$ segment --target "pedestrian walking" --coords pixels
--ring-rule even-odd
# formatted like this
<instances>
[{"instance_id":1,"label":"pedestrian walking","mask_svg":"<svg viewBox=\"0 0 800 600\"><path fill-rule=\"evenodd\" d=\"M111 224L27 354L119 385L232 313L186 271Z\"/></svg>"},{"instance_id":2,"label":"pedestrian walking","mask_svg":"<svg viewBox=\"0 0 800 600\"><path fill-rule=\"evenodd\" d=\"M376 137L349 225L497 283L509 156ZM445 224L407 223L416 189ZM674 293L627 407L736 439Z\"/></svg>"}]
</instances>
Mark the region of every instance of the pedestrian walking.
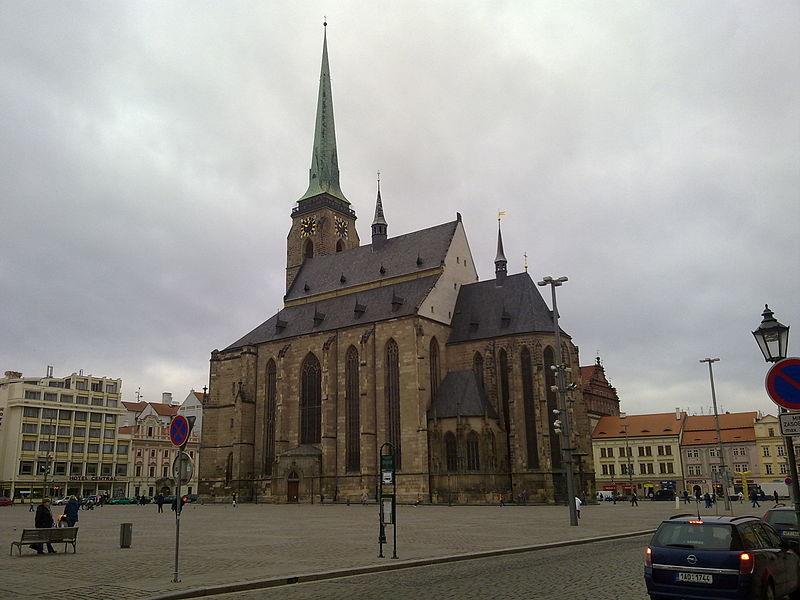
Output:
<instances>
[{"instance_id":1,"label":"pedestrian walking","mask_svg":"<svg viewBox=\"0 0 800 600\"><path fill-rule=\"evenodd\" d=\"M163 506L165 499L163 493L159 493L157 497L156 496L156 501L158 509L157 512L159 513L163 513Z\"/></svg>"},{"instance_id":2,"label":"pedestrian walking","mask_svg":"<svg viewBox=\"0 0 800 600\"><path fill-rule=\"evenodd\" d=\"M232 505L234 509L237 508L237 494L235 491L232 495Z\"/></svg>"},{"instance_id":3,"label":"pedestrian walking","mask_svg":"<svg viewBox=\"0 0 800 600\"><path fill-rule=\"evenodd\" d=\"M631 506L637 506L638 508L638 496L636 492L637 491L632 491L631 497L630 502L631 500Z\"/></svg>"},{"instance_id":4,"label":"pedestrian walking","mask_svg":"<svg viewBox=\"0 0 800 600\"><path fill-rule=\"evenodd\" d=\"M712 503L711 496L707 491L703 496L705 508L710 508L712 507Z\"/></svg>"},{"instance_id":5,"label":"pedestrian walking","mask_svg":"<svg viewBox=\"0 0 800 600\"><path fill-rule=\"evenodd\" d=\"M690 503L690 499L688 490L684 490L683 493L683 497L685 505Z\"/></svg>"},{"instance_id":6,"label":"pedestrian walking","mask_svg":"<svg viewBox=\"0 0 800 600\"><path fill-rule=\"evenodd\" d=\"M80 505L75 495L72 495L65 506L63 515L62 516L68 527L74 527L79 519L79 511Z\"/></svg>"},{"instance_id":7,"label":"pedestrian walking","mask_svg":"<svg viewBox=\"0 0 800 600\"><path fill-rule=\"evenodd\" d=\"M744 499L744 495L742 491L739 491L738 493L738 497L740 504L742 504Z\"/></svg>"},{"instance_id":8,"label":"pedestrian walking","mask_svg":"<svg viewBox=\"0 0 800 600\"><path fill-rule=\"evenodd\" d=\"M52 528L56 526L50 508L50 498L43 498L42 503L37 507L35 517L35 527L38 529ZM32 549L36 550L37 554L44 554L43 544L39 543L30 545ZM47 549L49 553L57 553L50 543L47 543Z\"/></svg>"},{"instance_id":9,"label":"pedestrian walking","mask_svg":"<svg viewBox=\"0 0 800 600\"><path fill-rule=\"evenodd\" d=\"M760 507L760 505L758 501L758 493L754 490L753 489L750 493L750 499L752 503L752 508L759 507Z\"/></svg>"},{"instance_id":10,"label":"pedestrian walking","mask_svg":"<svg viewBox=\"0 0 800 600\"><path fill-rule=\"evenodd\" d=\"M575 502L577 519L581 519L581 509L582 503L580 499L576 496L575 498Z\"/></svg>"},{"instance_id":11,"label":"pedestrian walking","mask_svg":"<svg viewBox=\"0 0 800 600\"><path fill-rule=\"evenodd\" d=\"M779 503L779 495L776 489L773 492L774 501L776 505Z\"/></svg>"},{"instance_id":12,"label":"pedestrian walking","mask_svg":"<svg viewBox=\"0 0 800 600\"><path fill-rule=\"evenodd\" d=\"M368 494L366 488L363 488L361 494L361 504L366 506L368 498Z\"/></svg>"},{"instance_id":13,"label":"pedestrian walking","mask_svg":"<svg viewBox=\"0 0 800 600\"><path fill-rule=\"evenodd\" d=\"M613 505L616 505L617 501L617 495L616 491L613 491L612 494L612 499Z\"/></svg>"}]
</instances>

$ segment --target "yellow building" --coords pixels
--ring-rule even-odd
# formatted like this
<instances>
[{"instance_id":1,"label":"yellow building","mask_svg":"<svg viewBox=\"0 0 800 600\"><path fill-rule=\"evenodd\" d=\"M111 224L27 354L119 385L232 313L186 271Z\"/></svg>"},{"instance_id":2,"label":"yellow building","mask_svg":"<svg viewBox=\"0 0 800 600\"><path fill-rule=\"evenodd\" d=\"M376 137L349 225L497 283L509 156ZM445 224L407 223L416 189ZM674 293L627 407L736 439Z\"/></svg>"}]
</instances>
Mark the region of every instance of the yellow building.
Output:
<instances>
[{"instance_id":1,"label":"yellow building","mask_svg":"<svg viewBox=\"0 0 800 600\"><path fill-rule=\"evenodd\" d=\"M40 498L45 493L56 497L71 494L83 496L103 493L112 496L127 495L130 437L118 434L118 424L126 410L120 404L122 380L74 373L66 377L54 377L50 367L46 377L23 377L21 372L7 371L0 381L0 495L15 498Z\"/></svg>"},{"instance_id":2,"label":"yellow building","mask_svg":"<svg viewBox=\"0 0 800 600\"><path fill-rule=\"evenodd\" d=\"M775 488L781 496L789 496L789 491L784 480L790 476L786 454L785 438L781 436L778 417L768 414L759 417L755 423L755 429L757 453L760 466L760 477L755 477L755 481L766 493L771 494ZM795 438L794 442L796 451L800 451L800 439Z\"/></svg>"},{"instance_id":3,"label":"yellow building","mask_svg":"<svg viewBox=\"0 0 800 600\"><path fill-rule=\"evenodd\" d=\"M667 413L621 416L603 416L593 430L592 439L594 466L597 489L627 494L634 489L641 498L662 489L671 489L679 493L684 489L679 446L681 430L686 414L677 409L674 413Z\"/></svg>"}]
</instances>

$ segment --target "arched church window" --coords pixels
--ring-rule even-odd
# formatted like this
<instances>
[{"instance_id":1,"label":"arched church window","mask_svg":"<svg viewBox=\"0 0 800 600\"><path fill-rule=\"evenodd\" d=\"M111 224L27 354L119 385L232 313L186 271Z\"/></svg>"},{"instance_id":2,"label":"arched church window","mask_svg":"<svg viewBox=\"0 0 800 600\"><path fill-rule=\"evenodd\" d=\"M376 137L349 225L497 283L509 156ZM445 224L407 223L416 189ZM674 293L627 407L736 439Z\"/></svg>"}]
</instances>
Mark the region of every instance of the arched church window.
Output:
<instances>
[{"instance_id":1,"label":"arched church window","mask_svg":"<svg viewBox=\"0 0 800 600\"><path fill-rule=\"evenodd\" d=\"M489 450L488 462L491 468L497 468L497 457L496 442L494 433L490 431L488 435L489 444L488 442Z\"/></svg>"},{"instance_id":2,"label":"arched church window","mask_svg":"<svg viewBox=\"0 0 800 600\"><path fill-rule=\"evenodd\" d=\"M401 446L400 405L399 349L397 343L391 338L386 345L386 361L385 365L386 383L387 427L388 441L393 445L394 449L396 468L400 470L402 457Z\"/></svg>"},{"instance_id":3,"label":"arched church window","mask_svg":"<svg viewBox=\"0 0 800 600\"><path fill-rule=\"evenodd\" d=\"M444 437L446 467L448 472L458 472L458 462L457 443L455 435L451 432L447 432Z\"/></svg>"},{"instance_id":4,"label":"arched church window","mask_svg":"<svg viewBox=\"0 0 800 600\"><path fill-rule=\"evenodd\" d=\"M321 442L321 375L320 364L314 353L309 353L303 362L300 375L301 379L300 394L300 444L315 444Z\"/></svg>"},{"instance_id":5,"label":"arched church window","mask_svg":"<svg viewBox=\"0 0 800 600\"><path fill-rule=\"evenodd\" d=\"M533 375L530 351L527 347L523 347L520 354L521 366L521 373L523 386L523 401L525 417L526 444L527 456L527 464L528 468L538 468L539 463L536 430L536 419L535 402L533 390Z\"/></svg>"},{"instance_id":6,"label":"arched church window","mask_svg":"<svg viewBox=\"0 0 800 600\"><path fill-rule=\"evenodd\" d=\"M509 382L508 356L506 350L501 348L499 355L499 363L500 375L499 373L501 405L503 417L503 421L506 432L510 431Z\"/></svg>"},{"instance_id":7,"label":"arched church window","mask_svg":"<svg viewBox=\"0 0 800 600\"><path fill-rule=\"evenodd\" d=\"M473 370L475 374L477 380L480 387L484 387L484 361L483 357L480 352L476 352L473 359Z\"/></svg>"},{"instance_id":8,"label":"arched church window","mask_svg":"<svg viewBox=\"0 0 800 600\"><path fill-rule=\"evenodd\" d=\"M346 464L348 471L355 472L360 471L360 404L359 381L359 361L358 352L354 346L350 346L347 352L345 361L346 399L346 407L347 411L346 418L346 447L347 451Z\"/></svg>"},{"instance_id":9,"label":"arched church window","mask_svg":"<svg viewBox=\"0 0 800 600\"><path fill-rule=\"evenodd\" d=\"M555 384L555 372L551 367L555 364L554 351L549 345L544 350L543 355L545 378L545 391L547 402L547 407L548 415L553 415L553 411L558 408L556 393L551 389ZM550 445L551 458L553 469L560 468L562 463L560 447L560 436L555 431L553 423L554 419L549 419Z\"/></svg>"},{"instance_id":10,"label":"arched church window","mask_svg":"<svg viewBox=\"0 0 800 600\"><path fill-rule=\"evenodd\" d=\"M270 359L267 366L266 391L267 394L266 411L264 461L264 474L271 475L275 457L276 395L276 365L274 360Z\"/></svg>"},{"instance_id":11,"label":"arched church window","mask_svg":"<svg viewBox=\"0 0 800 600\"><path fill-rule=\"evenodd\" d=\"M439 347L438 342L434 336L430 343L429 355L430 363L430 379L431 401L435 398L437 392L440 379L439 360Z\"/></svg>"},{"instance_id":12,"label":"arched church window","mask_svg":"<svg viewBox=\"0 0 800 600\"><path fill-rule=\"evenodd\" d=\"M479 439L476 432L472 431L467 435L466 446L467 470L470 471L477 471L480 469L479 450Z\"/></svg>"},{"instance_id":13,"label":"arched church window","mask_svg":"<svg viewBox=\"0 0 800 600\"><path fill-rule=\"evenodd\" d=\"M303 254L304 258L313 258L314 254L314 248L313 241L309 239L305 242Z\"/></svg>"},{"instance_id":14,"label":"arched church window","mask_svg":"<svg viewBox=\"0 0 800 600\"><path fill-rule=\"evenodd\" d=\"M342 251L344 249L344 245L342 240L341 239L337 241L336 246L336 251L337 253Z\"/></svg>"},{"instance_id":15,"label":"arched church window","mask_svg":"<svg viewBox=\"0 0 800 600\"><path fill-rule=\"evenodd\" d=\"M225 476L225 484L228 485L232 482L233 462L233 454L231 451L228 456L226 461Z\"/></svg>"}]
</instances>

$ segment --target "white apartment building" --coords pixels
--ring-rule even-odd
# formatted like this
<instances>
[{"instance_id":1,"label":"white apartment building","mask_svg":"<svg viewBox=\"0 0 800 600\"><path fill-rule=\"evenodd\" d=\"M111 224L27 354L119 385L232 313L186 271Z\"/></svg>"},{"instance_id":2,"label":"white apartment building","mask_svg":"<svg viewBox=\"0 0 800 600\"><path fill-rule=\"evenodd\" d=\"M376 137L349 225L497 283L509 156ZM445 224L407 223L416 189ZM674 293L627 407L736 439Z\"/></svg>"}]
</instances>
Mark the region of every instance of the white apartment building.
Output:
<instances>
[{"instance_id":1,"label":"white apartment building","mask_svg":"<svg viewBox=\"0 0 800 600\"><path fill-rule=\"evenodd\" d=\"M73 494L83 496L101 493L117 496L128 495L129 465L131 450L131 437L118 433L118 427L125 410L121 403L122 380L74 373L66 377L54 377L51 368L45 377L23 377L21 372L7 371L0 381L0 496L41 498L45 493L54 496Z\"/></svg>"}]
</instances>

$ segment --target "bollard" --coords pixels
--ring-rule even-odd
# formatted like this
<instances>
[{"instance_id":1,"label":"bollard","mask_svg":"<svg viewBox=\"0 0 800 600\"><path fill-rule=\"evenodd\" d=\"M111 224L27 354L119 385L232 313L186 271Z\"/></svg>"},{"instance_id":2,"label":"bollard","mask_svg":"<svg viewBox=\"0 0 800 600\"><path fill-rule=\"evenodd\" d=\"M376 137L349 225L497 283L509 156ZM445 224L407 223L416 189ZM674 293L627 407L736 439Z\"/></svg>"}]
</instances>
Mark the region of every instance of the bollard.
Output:
<instances>
[{"instance_id":1,"label":"bollard","mask_svg":"<svg viewBox=\"0 0 800 600\"><path fill-rule=\"evenodd\" d=\"M120 548L130 548L132 541L132 523L122 523L120 526Z\"/></svg>"},{"instance_id":2,"label":"bollard","mask_svg":"<svg viewBox=\"0 0 800 600\"><path fill-rule=\"evenodd\" d=\"M680 509L680 499L677 495L675 498L675 509Z\"/></svg>"}]
</instances>

